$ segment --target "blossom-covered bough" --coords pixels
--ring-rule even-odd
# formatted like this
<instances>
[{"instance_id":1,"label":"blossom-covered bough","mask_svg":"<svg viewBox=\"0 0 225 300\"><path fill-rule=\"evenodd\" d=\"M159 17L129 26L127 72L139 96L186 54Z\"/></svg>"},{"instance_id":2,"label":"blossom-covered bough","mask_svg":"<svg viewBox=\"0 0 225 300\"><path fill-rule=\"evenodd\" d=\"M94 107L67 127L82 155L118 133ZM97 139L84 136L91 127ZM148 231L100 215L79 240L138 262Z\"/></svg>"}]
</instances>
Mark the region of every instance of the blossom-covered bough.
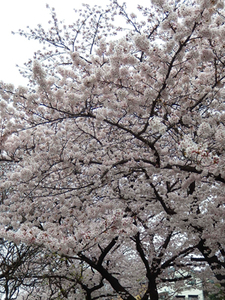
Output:
<instances>
[{"instance_id":1,"label":"blossom-covered bough","mask_svg":"<svg viewBox=\"0 0 225 300\"><path fill-rule=\"evenodd\" d=\"M59 23L52 9L52 28L46 32L41 26L29 32L20 31L21 35L39 40L47 45L43 51L36 53L35 59L27 64L27 73L22 74L31 80L27 88L1 84L1 156L2 166L1 189L5 196L0 207L0 237L19 243L42 246L55 255L61 255L64 263L60 274L48 274L44 268L42 278L64 278L63 288L46 290L47 299L53 299L59 291L62 298L77 299L96 299L119 296L123 299L134 300L137 294L141 294L140 299L158 300L158 288L167 282L178 282L190 276L177 278L171 270L189 270L194 268L196 262L204 260L223 289L225 285L224 259L225 253L224 236L225 148L225 92L224 88L225 66L224 54L225 14L222 1L201 0L197 1L152 1L152 6L148 8L138 7L138 16L128 13L125 6L113 1L106 9L85 7L77 22L68 27ZM112 25L113 19L119 17L127 21L126 30ZM79 264L85 269L80 276ZM115 40L115 33L120 37Z\"/></svg>"}]
</instances>

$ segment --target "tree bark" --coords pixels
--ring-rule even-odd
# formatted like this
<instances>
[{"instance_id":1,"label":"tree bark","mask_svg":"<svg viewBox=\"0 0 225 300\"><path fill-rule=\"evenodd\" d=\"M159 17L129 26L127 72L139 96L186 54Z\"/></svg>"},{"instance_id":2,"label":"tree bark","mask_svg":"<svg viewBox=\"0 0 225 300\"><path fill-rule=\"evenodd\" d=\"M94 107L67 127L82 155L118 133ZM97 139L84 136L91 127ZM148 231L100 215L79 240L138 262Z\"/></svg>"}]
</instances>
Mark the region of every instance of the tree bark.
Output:
<instances>
[{"instance_id":1,"label":"tree bark","mask_svg":"<svg viewBox=\"0 0 225 300\"><path fill-rule=\"evenodd\" d=\"M225 275L223 275L224 273L225 267L225 263L220 261L216 255L211 255L211 250L209 247L205 245L206 240L204 239L203 239L199 242L198 247L199 251L201 252L205 260L208 264L213 272L213 273L216 278L220 283L220 284L224 291L225 289Z\"/></svg>"}]
</instances>

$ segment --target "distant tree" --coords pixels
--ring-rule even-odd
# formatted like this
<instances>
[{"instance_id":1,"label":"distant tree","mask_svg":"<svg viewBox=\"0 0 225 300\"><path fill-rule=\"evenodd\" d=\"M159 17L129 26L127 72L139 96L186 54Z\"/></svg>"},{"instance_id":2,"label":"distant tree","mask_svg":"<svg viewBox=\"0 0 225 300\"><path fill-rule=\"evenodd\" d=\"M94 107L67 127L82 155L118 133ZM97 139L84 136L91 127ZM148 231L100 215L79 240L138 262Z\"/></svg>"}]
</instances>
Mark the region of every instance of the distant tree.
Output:
<instances>
[{"instance_id":1,"label":"distant tree","mask_svg":"<svg viewBox=\"0 0 225 300\"><path fill-rule=\"evenodd\" d=\"M213 292L206 292L204 296L206 298L204 299L211 300L223 300L225 297L224 290L220 290L216 292L215 291ZM216 287L217 291L219 288L220 287Z\"/></svg>"},{"instance_id":2,"label":"distant tree","mask_svg":"<svg viewBox=\"0 0 225 300\"><path fill-rule=\"evenodd\" d=\"M147 8L139 6L136 15L127 11L126 7L113 0L106 9L85 5L77 21L68 27L60 23L52 9L52 27L46 32L41 26L28 32L20 31L20 34L46 44L46 49L35 54L35 59L27 63L27 71L22 74L31 80L28 86L15 89L12 85L1 83L1 161L8 165L1 180L1 190L5 195L0 207L0 236L5 239L29 245L40 245L64 259L59 272L56 265L46 276L48 283L55 278L54 284L40 291L41 298L36 298L36 291L28 295L36 299L56 299L56 285L61 291L61 298L74 299L74 283L82 291L76 293L76 299L107 299L107 294L129 300L134 300L144 282L146 287L140 299L158 300L158 288L167 282L178 281L185 279L170 276L171 267L188 271L202 260L209 266L223 289L225 288L225 228L224 224L225 204L225 104L224 84L225 72L224 48L225 18L224 1L215 0L183 1L152 0L152 5ZM85 266L85 273L80 277L71 279L70 266ZM127 22L126 28L118 27L112 22L120 17ZM113 36L119 33L118 40Z\"/></svg>"},{"instance_id":3,"label":"distant tree","mask_svg":"<svg viewBox=\"0 0 225 300\"><path fill-rule=\"evenodd\" d=\"M27 277L29 277L29 266L33 263L34 257L38 252L39 246L34 247L30 246L22 245L17 245L12 242L9 242L1 238L0 247L0 294L6 300L18 299L18 296L20 291L20 287L27 285Z\"/></svg>"}]
</instances>

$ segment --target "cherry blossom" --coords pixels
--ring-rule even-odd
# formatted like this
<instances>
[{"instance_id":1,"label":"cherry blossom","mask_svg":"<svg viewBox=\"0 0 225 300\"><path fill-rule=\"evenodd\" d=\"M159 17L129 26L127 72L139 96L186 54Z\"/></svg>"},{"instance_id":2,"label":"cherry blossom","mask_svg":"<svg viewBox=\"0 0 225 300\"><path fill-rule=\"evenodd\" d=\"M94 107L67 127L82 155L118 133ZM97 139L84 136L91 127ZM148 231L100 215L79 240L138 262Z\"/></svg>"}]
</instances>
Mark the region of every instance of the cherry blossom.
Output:
<instances>
[{"instance_id":1,"label":"cherry blossom","mask_svg":"<svg viewBox=\"0 0 225 300\"><path fill-rule=\"evenodd\" d=\"M30 39L37 39L45 45L26 65L27 70L22 74L30 79L29 85L23 88L4 83L0 83L1 109L1 190L3 194L0 210L0 237L15 243L43 248L38 260L42 262L45 251L52 257L57 256L59 265L54 274L41 270L46 281L55 278L53 295L48 288L41 292L39 283L33 288L36 293L50 299L60 291L56 284L61 284L60 296L69 299L84 299L94 299L111 297L132 300L139 294L142 299L158 300L160 287L167 282L171 282L179 288L194 270L206 270L219 283L221 288L225 288L224 256L225 252L224 215L225 172L224 139L225 134L224 91L224 24L225 14L222 1L161 1L153 1L150 7L144 8L139 6L136 14L127 13L125 4L121 5L116 1L111 1L106 9L84 5L84 9L78 12L77 21L69 26L59 23L55 10L51 9L52 20L48 31L40 27L19 33ZM126 23L123 27L117 27L113 21L115 17ZM179 277L172 270L182 270L188 277ZM78 274L78 266L82 267L82 276ZM48 266L55 264L52 258ZM34 278L39 278L35 272Z\"/></svg>"}]
</instances>

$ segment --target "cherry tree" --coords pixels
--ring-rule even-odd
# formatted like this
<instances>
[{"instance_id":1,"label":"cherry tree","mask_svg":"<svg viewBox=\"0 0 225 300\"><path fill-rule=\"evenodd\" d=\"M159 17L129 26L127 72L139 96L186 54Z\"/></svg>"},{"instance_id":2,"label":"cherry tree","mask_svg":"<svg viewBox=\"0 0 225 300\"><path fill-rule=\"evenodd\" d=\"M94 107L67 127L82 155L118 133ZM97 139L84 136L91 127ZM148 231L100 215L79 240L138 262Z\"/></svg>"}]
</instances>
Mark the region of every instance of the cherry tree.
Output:
<instances>
[{"instance_id":1,"label":"cherry tree","mask_svg":"<svg viewBox=\"0 0 225 300\"><path fill-rule=\"evenodd\" d=\"M202 0L196 1L176 1L152 0L151 6L146 8L139 6L136 14L129 14L125 6L113 0L106 9L86 5L75 23L69 26L60 23L53 9L50 30L46 31L39 25L37 29L19 33L29 38L39 39L46 47L35 54L35 58L27 63L27 68L23 75L30 79L28 86L15 88L9 84L1 83L1 156L2 168L1 189L5 196L0 207L0 234L2 238L31 245L40 245L71 262L68 267L79 261L85 268L85 275L76 282L87 299L98 299L113 295L132 300L139 294L141 285L145 286L140 299L158 299L158 288L167 281L179 281L186 278L169 277L171 268L189 270L198 260L206 262L223 289L225 287L224 202L225 171L224 150L225 125L224 84L225 71L224 48L225 16L223 1ZM69 290L71 274L62 278L68 282L68 292L64 297L73 297ZM124 28L115 26L119 17L127 22Z\"/></svg>"}]
</instances>

